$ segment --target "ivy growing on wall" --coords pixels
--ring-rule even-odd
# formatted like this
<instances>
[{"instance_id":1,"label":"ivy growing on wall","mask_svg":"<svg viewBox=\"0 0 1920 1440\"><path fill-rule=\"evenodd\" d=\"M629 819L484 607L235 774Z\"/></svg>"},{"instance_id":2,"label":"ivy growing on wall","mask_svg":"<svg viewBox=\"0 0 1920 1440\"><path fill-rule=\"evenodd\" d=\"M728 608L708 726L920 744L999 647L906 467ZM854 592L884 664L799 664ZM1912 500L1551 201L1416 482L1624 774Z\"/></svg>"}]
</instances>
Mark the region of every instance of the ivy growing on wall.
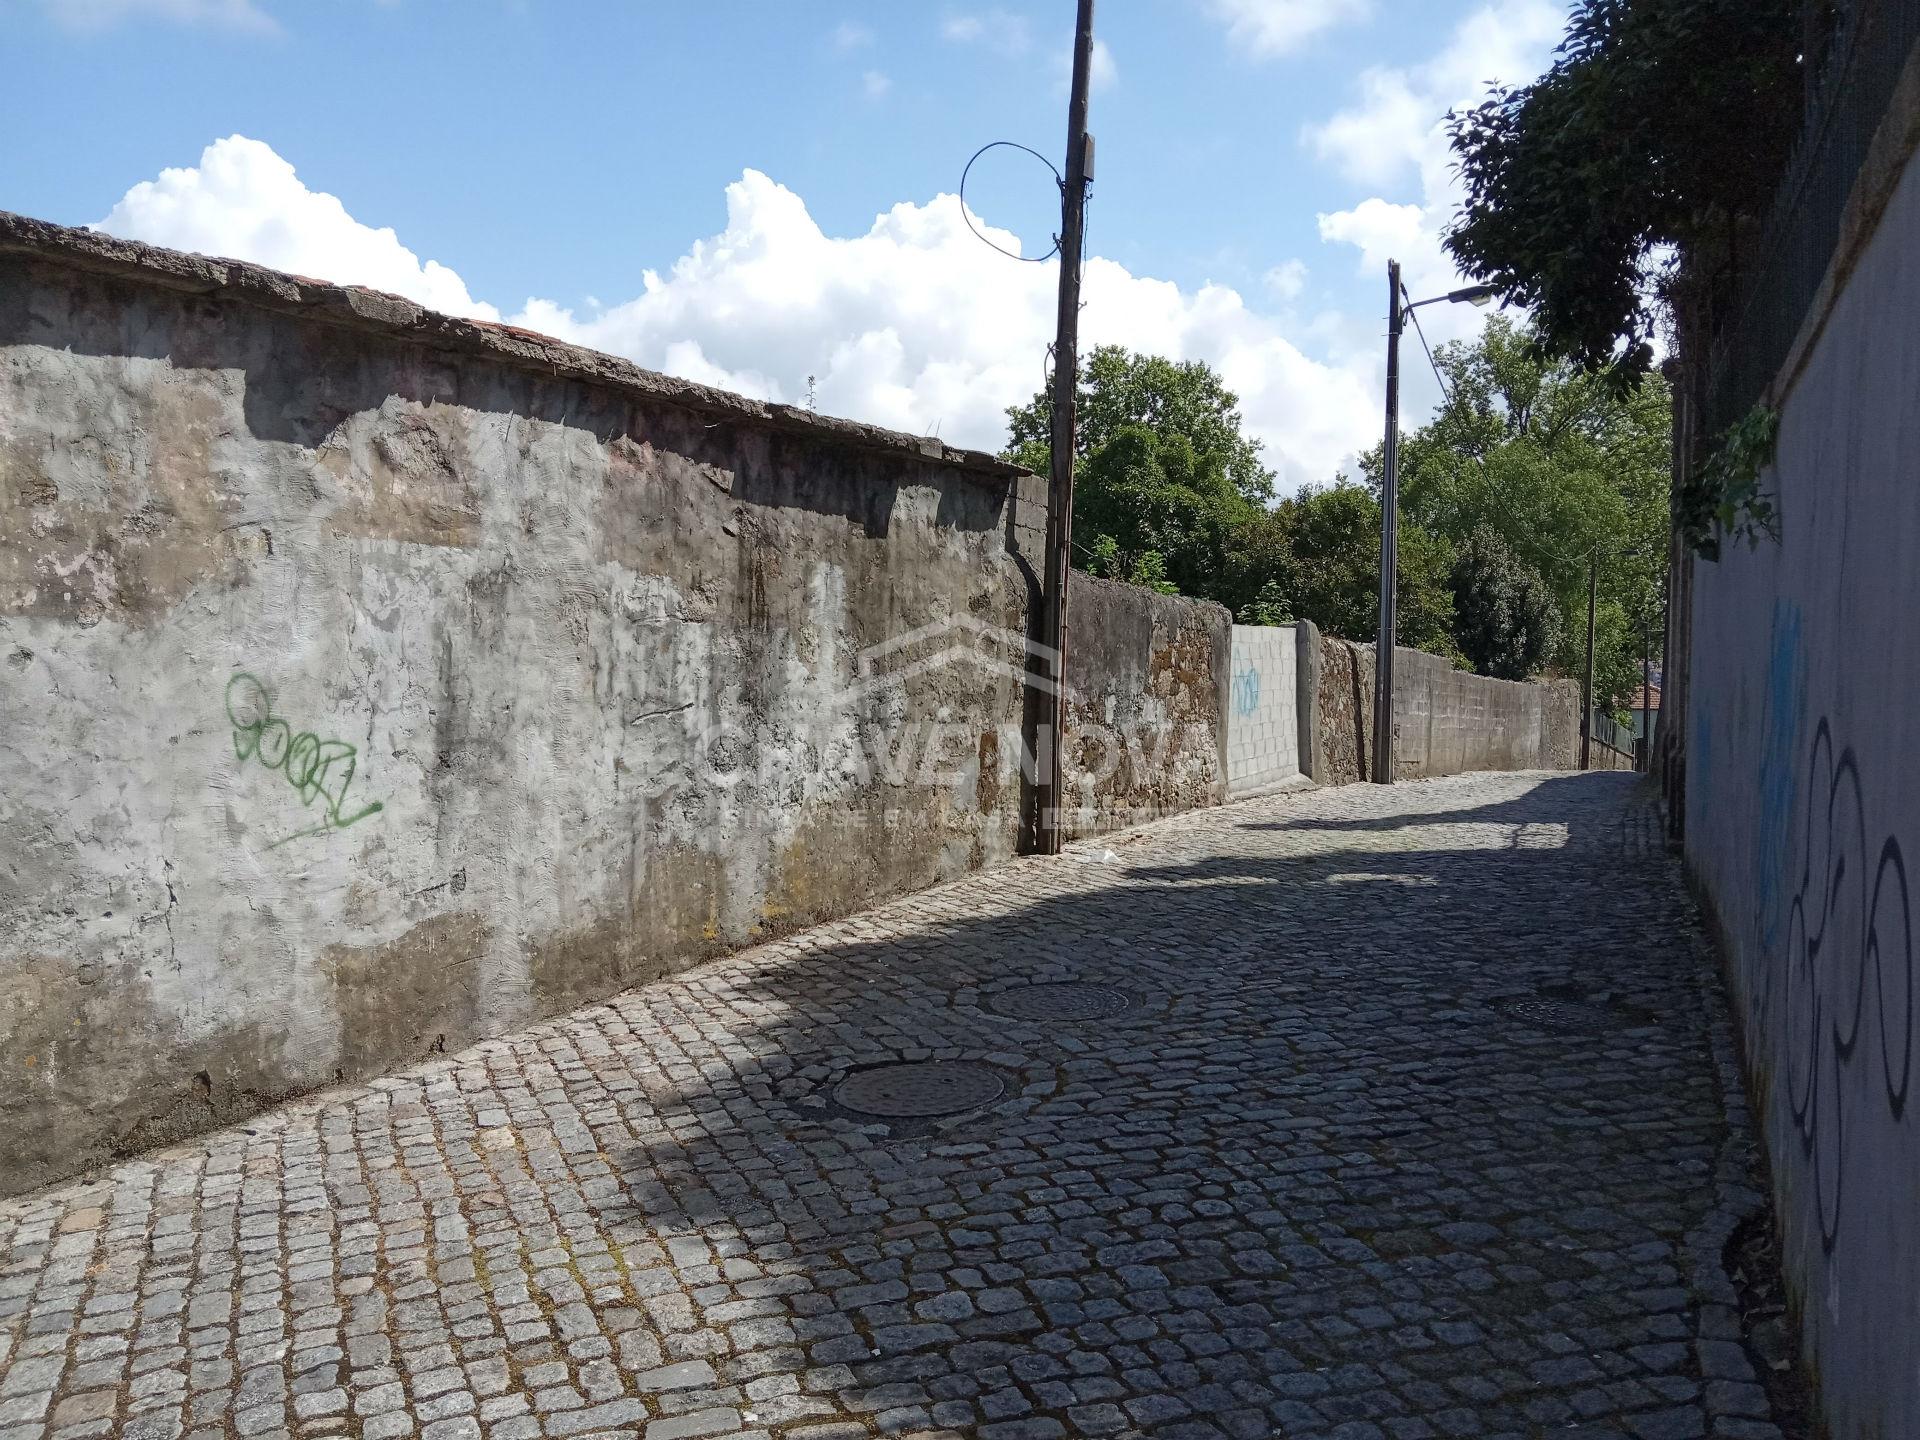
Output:
<instances>
[{"instance_id":1,"label":"ivy growing on wall","mask_svg":"<svg viewBox=\"0 0 1920 1440\"><path fill-rule=\"evenodd\" d=\"M1763 536L1778 542L1778 513L1772 501L1760 488L1761 474L1773 461L1779 423L1778 412L1759 402L1722 434L1709 456L1683 483L1680 500L1681 530L1690 548L1705 559L1719 559L1721 535L1746 540L1753 549Z\"/></svg>"}]
</instances>

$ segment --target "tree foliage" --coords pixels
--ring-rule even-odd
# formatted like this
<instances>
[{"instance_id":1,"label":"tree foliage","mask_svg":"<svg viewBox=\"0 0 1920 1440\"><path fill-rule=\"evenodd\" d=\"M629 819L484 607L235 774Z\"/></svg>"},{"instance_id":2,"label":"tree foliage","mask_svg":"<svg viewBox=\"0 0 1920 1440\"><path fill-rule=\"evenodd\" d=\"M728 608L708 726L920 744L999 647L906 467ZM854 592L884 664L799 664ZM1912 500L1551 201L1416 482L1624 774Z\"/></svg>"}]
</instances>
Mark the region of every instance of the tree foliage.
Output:
<instances>
[{"instance_id":1,"label":"tree foliage","mask_svg":"<svg viewBox=\"0 0 1920 1440\"><path fill-rule=\"evenodd\" d=\"M1635 677L1630 664L1642 623L1657 614L1667 509L1667 398L1658 376L1620 394L1571 363L1544 361L1532 334L1496 317L1479 340L1437 352L1449 398L1430 423L1403 439L1397 640L1497 674L1519 679L1544 667L1577 674L1584 658L1587 555L1602 554L1600 699L1622 700ZM1254 440L1243 433L1235 398L1208 367L1101 349L1091 356L1078 388L1089 409L1078 436L1074 545L1076 564L1093 573L1221 602L1244 623L1271 624L1304 618L1345 639L1372 640L1378 623L1379 451L1362 458L1367 484L1341 480L1268 504L1272 483ZM1049 396L1010 410L1011 457L1044 471Z\"/></svg>"},{"instance_id":2,"label":"tree foliage","mask_svg":"<svg viewBox=\"0 0 1920 1440\"><path fill-rule=\"evenodd\" d=\"M1450 576L1454 610L1453 634L1464 656L1480 674L1520 681L1537 672L1550 656L1558 636L1560 616L1557 603L1538 572L1524 562L1490 527L1477 528L1457 550Z\"/></svg>"},{"instance_id":3,"label":"tree foliage","mask_svg":"<svg viewBox=\"0 0 1920 1440\"><path fill-rule=\"evenodd\" d=\"M1535 334L1495 316L1477 340L1441 346L1435 358L1446 383L1446 398L1429 423L1401 440L1401 501L1407 518L1461 545L1481 531L1493 534L1542 580L1559 614L1546 665L1575 676L1583 667L1589 556L1599 556L1599 630L1608 638L1598 649L1596 699L1610 708L1623 700L1636 681L1643 625L1659 630L1669 511L1671 415L1667 383L1656 373L1623 391L1570 361L1547 361ZM1362 459L1362 470L1377 487L1381 462L1378 448Z\"/></svg>"},{"instance_id":4,"label":"tree foliage","mask_svg":"<svg viewBox=\"0 0 1920 1440\"><path fill-rule=\"evenodd\" d=\"M1235 492L1250 502L1263 503L1274 497L1274 475L1261 463L1258 443L1243 433L1237 398L1204 361L1175 361L1107 344L1083 358L1077 383L1076 461L1083 465L1129 427L1143 428L1163 440L1181 437L1205 463L1216 463ZM1009 453L1044 456L1050 448L1051 395L1044 388L1025 405L1009 408Z\"/></svg>"},{"instance_id":5,"label":"tree foliage","mask_svg":"<svg viewBox=\"0 0 1920 1440\"><path fill-rule=\"evenodd\" d=\"M1106 441L1091 452L1076 472L1075 533L1084 561L1089 553L1109 544L1120 564L1120 576L1158 563L1166 578L1184 594L1211 594L1231 532L1255 507L1239 494L1227 477L1224 456L1218 451L1200 451L1179 431L1161 433L1136 422L1117 427Z\"/></svg>"},{"instance_id":6,"label":"tree foliage","mask_svg":"<svg viewBox=\"0 0 1920 1440\"><path fill-rule=\"evenodd\" d=\"M1495 89L1481 105L1448 116L1467 198L1446 239L1461 268L1531 312L1544 348L1630 387L1650 369L1657 292L1650 260L1663 247L1673 247L1700 271L1733 261L1742 222L1763 213L1801 121L1804 0L1577 0L1553 65L1526 87Z\"/></svg>"},{"instance_id":7,"label":"tree foliage","mask_svg":"<svg viewBox=\"0 0 1920 1440\"><path fill-rule=\"evenodd\" d=\"M1085 358L1079 379L1074 532L1075 563L1094 573L1217 600L1236 610L1256 597L1264 578L1229 557L1259 546L1250 533L1259 528L1273 488L1273 475L1259 460L1259 444L1244 433L1237 398L1204 362L1175 362L1106 345ZM1051 396L1042 389L1027 404L1009 408L1010 457L1043 474L1049 466Z\"/></svg>"},{"instance_id":8,"label":"tree foliage","mask_svg":"<svg viewBox=\"0 0 1920 1440\"><path fill-rule=\"evenodd\" d=\"M1309 487L1277 507L1274 519L1287 540L1287 556L1279 581L1296 614L1336 635L1355 640L1373 640L1379 628L1379 544L1381 517L1380 502L1367 487L1342 480L1326 487ZM1397 643L1460 659L1452 634L1451 545L1418 525L1403 520L1399 536L1399 577L1395 632Z\"/></svg>"}]
</instances>

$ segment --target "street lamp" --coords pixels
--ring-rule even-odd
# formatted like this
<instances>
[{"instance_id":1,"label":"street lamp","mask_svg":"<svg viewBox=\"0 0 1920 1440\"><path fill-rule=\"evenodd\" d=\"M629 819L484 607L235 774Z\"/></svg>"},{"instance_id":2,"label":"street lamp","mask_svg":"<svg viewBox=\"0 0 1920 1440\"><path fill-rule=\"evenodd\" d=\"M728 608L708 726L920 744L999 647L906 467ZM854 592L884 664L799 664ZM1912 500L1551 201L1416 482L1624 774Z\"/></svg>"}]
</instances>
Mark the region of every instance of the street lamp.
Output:
<instances>
[{"instance_id":1,"label":"street lamp","mask_svg":"<svg viewBox=\"0 0 1920 1440\"><path fill-rule=\"evenodd\" d=\"M1406 316L1421 305L1445 302L1484 306L1497 296L1494 287L1486 285L1467 286L1417 303L1406 299L1398 260L1388 261L1390 295L1383 474L1379 625L1376 647L1376 685L1374 703L1374 738L1371 779L1378 784L1394 783L1394 744L1392 702L1397 602L1397 527L1399 342Z\"/></svg>"}]
</instances>

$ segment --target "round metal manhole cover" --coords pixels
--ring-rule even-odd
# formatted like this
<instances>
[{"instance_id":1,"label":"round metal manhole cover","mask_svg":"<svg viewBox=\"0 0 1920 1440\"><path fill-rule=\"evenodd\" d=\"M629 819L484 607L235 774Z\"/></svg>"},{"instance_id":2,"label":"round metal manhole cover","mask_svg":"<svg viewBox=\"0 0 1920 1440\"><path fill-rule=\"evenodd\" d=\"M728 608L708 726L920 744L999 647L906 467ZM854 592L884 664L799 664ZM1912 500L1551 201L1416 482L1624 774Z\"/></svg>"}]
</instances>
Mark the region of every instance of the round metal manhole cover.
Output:
<instances>
[{"instance_id":1,"label":"round metal manhole cover","mask_svg":"<svg viewBox=\"0 0 1920 1440\"><path fill-rule=\"evenodd\" d=\"M1027 985L1005 990L989 998L988 1008L1005 1017L1038 1021L1075 1022L1103 1019L1119 1015L1132 1007L1134 998L1120 989L1100 984L1077 982L1054 982Z\"/></svg>"},{"instance_id":2,"label":"round metal manhole cover","mask_svg":"<svg viewBox=\"0 0 1920 1440\"><path fill-rule=\"evenodd\" d=\"M881 1119L927 1119L965 1112L1000 1098L1005 1088L1002 1078L989 1067L960 1061L932 1061L889 1064L848 1075L834 1090L834 1099L847 1110Z\"/></svg>"},{"instance_id":3,"label":"round metal manhole cover","mask_svg":"<svg viewBox=\"0 0 1920 1440\"><path fill-rule=\"evenodd\" d=\"M1611 1028L1619 1023L1619 1017L1612 1011L1597 1005L1551 999L1525 999L1509 1002L1503 1008L1508 1015L1525 1024L1544 1029L1571 1033L1596 1031Z\"/></svg>"}]
</instances>

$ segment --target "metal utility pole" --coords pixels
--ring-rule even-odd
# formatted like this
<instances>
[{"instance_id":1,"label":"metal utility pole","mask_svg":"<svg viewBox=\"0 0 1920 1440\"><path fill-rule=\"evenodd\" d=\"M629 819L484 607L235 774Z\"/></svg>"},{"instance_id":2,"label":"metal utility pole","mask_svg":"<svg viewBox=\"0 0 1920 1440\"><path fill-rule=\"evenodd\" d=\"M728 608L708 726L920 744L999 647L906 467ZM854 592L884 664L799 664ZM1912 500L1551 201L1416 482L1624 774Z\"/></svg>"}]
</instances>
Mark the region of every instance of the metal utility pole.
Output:
<instances>
[{"instance_id":1,"label":"metal utility pole","mask_svg":"<svg viewBox=\"0 0 1920 1440\"><path fill-rule=\"evenodd\" d=\"M1093 46L1094 0L1079 0L1070 92L1060 251L1060 270L1051 421L1051 459L1045 583L1045 644L1054 652L1054 694L1041 712L1050 719L1045 779L1039 801L1039 850L1056 855L1064 842L1060 815L1066 712L1066 614L1071 541L1076 416L1077 342L1086 187L1092 178L1092 140L1086 131Z\"/></svg>"},{"instance_id":2,"label":"metal utility pole","mask_svg":"<svg viewBox=\"0 0 1920 1440\"><path fill-rule=\"evenodd\" d=\"M1590 556L1589 588L1587 614L1585 667L1582 691L1583 712L1581 730L1581 747L1580 768L1583 772L1589 769L1592 734L1595 655L1595 618L1597 594L1597 571L1598 549L1597 545Z\"/></svg>"},{"instance_id":3,"label":"metal utility pole","mask_svg":"<svg viewBox=\"0 0 1920 1440\"><path fill-rule=\"evenodd\" d=\"M1373 722L1372 779L1377 784L1393 784L1395 767L1393 705L1394 652L1397 612L1397 525L1399 348L1404 319L1399 261L1389 260L1388 271L1390 293L1383 470L1379 613Z\"/></svg>"}]
</instances>

